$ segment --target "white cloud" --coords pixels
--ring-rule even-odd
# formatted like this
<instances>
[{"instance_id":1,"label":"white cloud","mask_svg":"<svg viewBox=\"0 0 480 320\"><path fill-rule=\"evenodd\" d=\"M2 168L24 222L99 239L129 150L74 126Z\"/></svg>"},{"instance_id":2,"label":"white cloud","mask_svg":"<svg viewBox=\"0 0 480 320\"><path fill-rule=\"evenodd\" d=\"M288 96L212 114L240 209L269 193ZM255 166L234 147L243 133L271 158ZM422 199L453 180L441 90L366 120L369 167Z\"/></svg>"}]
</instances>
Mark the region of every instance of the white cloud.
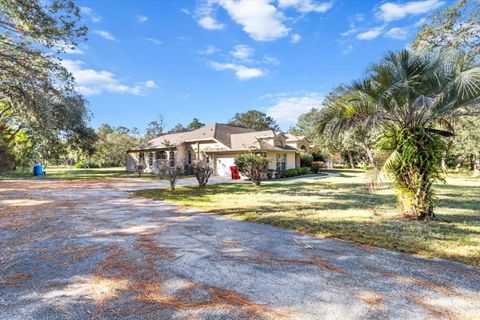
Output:
<instances>
[{"instance_id":1,"label":"white cloud","mask_svg":"<svg viewBox=\"0 0 480 320\"><path fill-rule=\"evenodd\" d=\"M280 64L280 60L277 58L272 56L266 55L264 55L263 60L263 62L269 64L274 65L278 65Z\"/></svg>"},{"instance_id":2,"label":"white cloud","mask_svg":"<svg viewBox=\"0 0 480 320\"><path fill-rule=\"evenodd\" d=\"M287 36L290 30L290 29L285 26L283 22L285 19L284 15L273 5L267 0L258 0L254 1L250 0L219 0L219 4L225 9L233 20L238 24L242 26L244 31L253 39L259 41L272 41Z\"/></svg>"},{"instance_id":3,"label":"white cloud","mask_svg":"<svg viewBox=\"0 0 480 320\"><path fill-rule=\"evenodd\" d=\"M322 13L327 11L332 7L332 3L328 2L316 3L315 1L309 0L278 0L279 6L279 7L284 8L292 7L303 13L307 13L312 12Z\"/></svg>"},{"instance_id":4,"label":"white cloud","mask_svg":"<svg viewBox=\"0 0 480 320\"><path fill-rule=\"evenodd\" d=\"M80 7L80 13L85 15L89 17L92 22L96 23L101 21L102 19L103 18L95 14L92 8L88 7Z\"/></svg>"},{"instance_id":5,"label":"white cloud","mask_svg":"<svg viewBox=\"0 0 480 320\"><path fill-rule=\"evenodd\" d=\"M144 22L148 21L149 18L147 16L141 15L137 15L136 18L138 23L146 23Z\"/></svg>"},{"instance_id":6,"label":"white cloud","mask_svg":"<svg viewBox=\"0 0 480 320\"><path fill-rule=\"evenodd\" d=\"M145 38L145 40L150 42L156 45L161 45L162 43L162 41L156 38Z\"/></svg>"},{"instance_id":7,"label":"white cloud","mask_svg":"<svg viewBox=\"0 0 480 320\"><path fill-rule=\"evenodd\" d=\"M303 14L312 12L319 13L328 11L332 6L332 2L321 2L314 0L213 0L200 0L200 4L196 8L195 14L199 24L204 28L216 30L225 28L224 24L218 22L215 17L215 10L219 7L223 8L234 22L241 26L243 30L253 39L257 41L273 41L288 36L291 30L286 24L293 23L294 17L288 17L284 13L288 8L292 8L297 11ZM296 34L291 37L292 42L298 42L300 36Z\"/></svg>"},{"instance_id":8,"label":"white cloud","mask_svg":"<svg viewBox=\"0 0 480 320\"><path fill-rule=\"evenodd\" d=\"M104 38L105 39L112 41L116 41L116 38L111 34L107 31L103 30L93 30L93 34L94 33Z\"/></svg>"},{"instance_id":9,"label":"white cloud","mask_svg":"<svg viewBox=\"0 0 480 320\"><path fill-rule=\"evenodd\" d=\"M408 30L407 32L406 28L395 27L390 29L385 33L385 36L393 39L402 40L406 39L408 35Z\"/></svg>"},{"instance_id":10,"label":"white cloud","mask_svg":"<svg viewBox=\"0 0 480 320\"><path fill-rule=\"evenodd\" d=\"M382 26L379 27L376 27L369 30L365 32L357 34L356 38L359 40L371 40L376 38L382 34L384 27Z\"/></svg>"},{"instance_id":11,"label":"white cloud","mask_svg":"<svg viewBox=\"0 0 480 320\"><path fill-rule=\"evenodd\" d=\"M251 58L254 52L254 49L246 45L236 45L230 53L231 55L237 59L242 61L247 62L251 61Z\"/></svg>"},{"instance_id":12,"label":"white cloud","mask_svg":"<svg viewBox=\"0 0 480 320\"><path fill-rule=\"evenodd\" d=\"M290 42L293 43L298 43L300 41L301 37L301 35L296 33L294 35L293 33L290 37Z\"/></svg>"},{"instance_id":13,"label":"white cloud","mask_svg":"<svg viewBox=\"0 0 480 320\"><path fill-rule=\"evenodd\" d=\"M146 88L150 88L151 89L156 87L157 86L155 82L152 80L146 80L148 81L144 82L144 84Z\"/></svg>"},{"instance_id":14,"label":"white cloud","mask_svg":"<svg viewBox=\"0 0 480 320\"><path fill-rule=\"evenodd\" d=\"M148 80L144 82L141 82L133 86L129 86L121 83L115 76L113 73L103 70L99 71L92 69L85 68L83 62L78 60L65 60L61 62L73 76L75 78L77 90L82 94L87 95L96 95L105 92L127 94L140 95L144 94L146 89L152 89L156 87L156 83L152 80Z\"/></svg>"},{"instance_id":15,"label":"white cloud","mask_svg":"<svg viewBox=\"0 0 480 320\"><path fill-rule=\"evenodd\" d=\"M211 30L220 30L224 28L224 26L223 24L216 21L216 19L210 16L206 16L198 20L199 25L206 29Z\"/></svg>"},{"instance_id":16,"label":"white cloud","mask_svg":"<svg viewBox=\"0 0 480 320\"><path fill-rule=\"evenodd\" d=\"M342 54L348 54L352 52L353 50L353 45L348 45L342 50Z\"/></svg>"},{"instance_id":17,"label":"white cloud","mask_svg":"<svg viewBox=\"0 0 480 320\"><path fill-rule=\"evenodd\" d=\"M188 9L184 8L182 8L181 11L185 14L189 15L190 13L190 11Z\"/></svg>"},{"instance_id":18,"label":"white cloud","mask_svg":"<svg viewBox=\"0 0 480 320\"><path fill-rule=\"evenodd\" d=\"M210 67L218 71L231 70L235 72L235 76L240 80L246 80L261 77L265 75L265 71L261 69L257 68L250 68L243 65L230 63L226 63L210 62Z\"/></svg>"},{"instance_id":19,"label":"white cloud","mask_svg":"<svg viewBox=\"0 0 480 320\"><path fill-rule=\"evenodd\" d=\"M204 55L210 55L215 53L219 51L218 50L215 46L210 45L208 46L203 50L198 51L199 54Z\"/></svg>"},{"instance_id":20,"label":"white cloud","mask_svg":"<svg viewBox=\"0 0 480 320\"><path fill-rule=\"evenodd\" d=\"M349 28L348 30L340 34L343 36L348 36L352 34L354 34L358 32L358 28L352 23L350 23Z\"/></svg>"},{"instance_id":21,"label":"white cloud","mask_svg":"<svg viewBox=\"0 0 480 320\"><path fill-rule=\"evenodd\" d=\"M266 111L267 115L268 115L274 118L281 124L293 124L297 122L299 116L309 111L311 108L318 107L322 104L323 96L317 93L311 93L306 95L296 96L282 96L275 101L273 105L269 106Z\"/></svg>"},{"instance_id":22,"label":"white cloud","mask_svg":"<svg viewBox=\"0 0 480 320\"><path fill-rule=\"evenodd\" d=\"M434 10L442 6L446 2L439 0L426 0L422 1L413 1L401 4L388 2L381 5L378 9L377 13L377 17L382 20L387 22L402 19L409 15L417 15L426 13Z\"/></svg>"}]
</instances>

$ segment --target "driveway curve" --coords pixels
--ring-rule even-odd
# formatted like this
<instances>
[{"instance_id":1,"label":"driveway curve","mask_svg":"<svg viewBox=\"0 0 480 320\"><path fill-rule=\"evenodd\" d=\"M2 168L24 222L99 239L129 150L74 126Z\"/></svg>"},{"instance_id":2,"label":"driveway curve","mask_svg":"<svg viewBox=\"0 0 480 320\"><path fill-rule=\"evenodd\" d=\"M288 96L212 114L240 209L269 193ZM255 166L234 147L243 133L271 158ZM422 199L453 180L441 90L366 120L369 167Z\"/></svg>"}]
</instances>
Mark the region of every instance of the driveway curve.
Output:
<instances>
[{"instance_id":1,"label":"driveway curve","mask_svg":"<svg viewBox=\"0 0 480 320\"><path fill-rule=\"evenodd\" d=\"M449 261L423 258L376 248L361 246L335 239L321 239L270 226L238 221L133 196L127 190L159 186L157 182L138 180L113 179L89 181L0 181L0 319L332 319L477 319L480 312L480 272L475 268Z\"/></svg>"}]
</instances>

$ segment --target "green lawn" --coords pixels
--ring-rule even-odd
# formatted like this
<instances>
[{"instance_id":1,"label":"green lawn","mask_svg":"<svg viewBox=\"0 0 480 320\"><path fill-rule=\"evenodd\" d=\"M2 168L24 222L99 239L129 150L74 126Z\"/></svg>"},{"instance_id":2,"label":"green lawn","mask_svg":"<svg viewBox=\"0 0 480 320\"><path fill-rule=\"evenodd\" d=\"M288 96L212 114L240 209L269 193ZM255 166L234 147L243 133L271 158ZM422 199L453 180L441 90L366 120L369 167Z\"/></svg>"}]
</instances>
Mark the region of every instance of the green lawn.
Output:
<instances>
[{"instance_id":1,"label":"green lawn","mask_svg":"<svg viewBox=\"0 0 480 320\"><path fill-rule=\"evenodd\" d=\"M373 194L365 193L365 186L368 179L362 171L343 170L340 177L332 177L314 182L267 184L256 187L249 184L231 184L209 185L203 189L196 187L178 187L174 192L164 189L135 191L137 195L227 215L233 218L269 224L300 231L322 237L336 237L363 244L381 247L403 252L414 253L429 257L439 257L460 261L480 268L480 179L461 175L449 175L446 185L435 185L438 197L436 212L438 221L424 222L404 220L395 208L396 201L393 191L386 185Z\"/></svg>"},{"instance_id":2,"label":"green lawn","mask_svg":"<svg viewBox=\"0 0 480 320\"><path fill-rule=\"evenodd\" d=\"M74 179L88 179L111 178L138 178L138 174L134 172L126 172L124 167L106 168L84 169L80 169L65 167L56 167L55 166L44 168L47 176L37 177L33 177L33 167L31 172L23 172L4 174L0 174L0 179L43 179L47 178ZM142 179L159 179L158 175L147 173L142 174Z\"/></svg>"}]
</instances>

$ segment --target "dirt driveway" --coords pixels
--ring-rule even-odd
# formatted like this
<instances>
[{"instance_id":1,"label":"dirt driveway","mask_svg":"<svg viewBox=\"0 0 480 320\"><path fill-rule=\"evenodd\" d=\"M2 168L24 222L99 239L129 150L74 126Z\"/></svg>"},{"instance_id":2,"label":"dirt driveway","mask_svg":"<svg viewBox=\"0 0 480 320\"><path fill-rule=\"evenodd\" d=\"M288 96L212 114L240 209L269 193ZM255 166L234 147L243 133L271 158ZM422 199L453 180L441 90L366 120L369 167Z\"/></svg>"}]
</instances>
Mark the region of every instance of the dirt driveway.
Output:
<instances>
[{"instance_id":1,"label":"dirt driveway","mask_svg":"<svg viewBox=\"0 0 480 320\"><path fill-rule=\"evenodd\" d=\"M0 319L303 319L477 319L480 314L480 271L458 263L440 260L430 260L384 250L360 246L334 239L320 239L266 225L235 221L219 216L205 214L150 200L134 197L125 190L158 185L153 182L117 179L97 181L0 181Z\"/></svg>"}]
</instances>

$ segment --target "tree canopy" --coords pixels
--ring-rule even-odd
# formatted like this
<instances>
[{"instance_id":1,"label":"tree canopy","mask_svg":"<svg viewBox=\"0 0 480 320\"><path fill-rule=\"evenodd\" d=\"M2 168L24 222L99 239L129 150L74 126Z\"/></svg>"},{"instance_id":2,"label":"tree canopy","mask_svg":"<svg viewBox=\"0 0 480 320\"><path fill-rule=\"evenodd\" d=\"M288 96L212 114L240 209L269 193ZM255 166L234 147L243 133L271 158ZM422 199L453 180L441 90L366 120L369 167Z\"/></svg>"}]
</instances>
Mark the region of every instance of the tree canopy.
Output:
<instances>
[{"instance_id":1,"label":"tree canopy","mask_svg":"<svg viewBox=\"0 0 480 320\"><path fill-rule=\"evenodd\" d=\"M473 55L480 55L480 1L476 0L459 0L453 5L444 9L444 11L435 14L428 23L424 24L421 31L417 35L413 42L412 47L417 50L422 50L429 51L433 48L443 48L456 49L469 52Z\"/></svg>"},{"instance_id":2,"label":"tree canopy","mask_svg":"<svg viewBox=\"0 0 480 320\"><path fill-rule=\"evenodd\" d=\"M271 117L262 112L255 110L251 110L241 113L236 113L233 118L229 120L228 124L233 125L249 128L257 130L266 130L270 129L275 130L279 130L279 127L275 120Z\"/></svg>"},{"instance_id":3,"label":"tree canopy","mask_svg":"<svg viewBox=\"0 0 480 320\"><path fill-rule=\"evenodd\" d=\"M88 125L90 115L83 97L75 91L74 80L69 72L61 64L58 55L66 47L75 47L77 39L85 37L87 28L79 24L79 10L71 0L52 0L48 1L30 0L20 1L0 0L0 138L6 147L12 150L17 135L21 132L28 138L34 150L41 151L46 146L54 147L60 142L68 141L69 146L87 147L82 141L92 137L93 131ZM44 152L36 157L45 157Z\"/></svg>"}]
</instances>

